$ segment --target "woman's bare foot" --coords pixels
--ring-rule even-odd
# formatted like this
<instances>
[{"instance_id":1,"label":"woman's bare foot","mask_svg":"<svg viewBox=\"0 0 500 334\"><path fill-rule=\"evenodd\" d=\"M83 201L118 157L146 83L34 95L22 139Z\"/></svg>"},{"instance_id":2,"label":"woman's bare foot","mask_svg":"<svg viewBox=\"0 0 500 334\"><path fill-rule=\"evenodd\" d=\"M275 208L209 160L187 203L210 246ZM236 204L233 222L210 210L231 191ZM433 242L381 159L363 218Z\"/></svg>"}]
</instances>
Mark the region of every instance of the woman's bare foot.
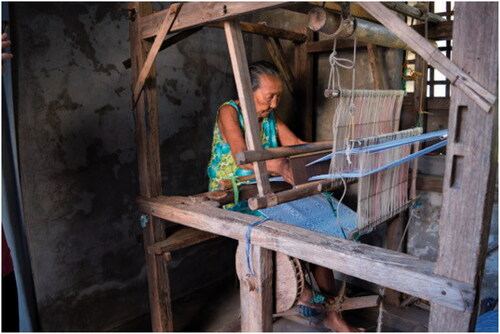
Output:
<instances>
[{"instance_id":1,"label":"woman's bare foot","mask_svg":"<svg viewBox=\"0 0 500 334\"><path fill-rule=\"evenodd\" d=\"M340 314L332 310L332 311L329 312L325 318L324 322L326 327L336 332L365 332L365 330L366 329L353 327L347 324L342 318Z\"/></svg>"}]
</instances>

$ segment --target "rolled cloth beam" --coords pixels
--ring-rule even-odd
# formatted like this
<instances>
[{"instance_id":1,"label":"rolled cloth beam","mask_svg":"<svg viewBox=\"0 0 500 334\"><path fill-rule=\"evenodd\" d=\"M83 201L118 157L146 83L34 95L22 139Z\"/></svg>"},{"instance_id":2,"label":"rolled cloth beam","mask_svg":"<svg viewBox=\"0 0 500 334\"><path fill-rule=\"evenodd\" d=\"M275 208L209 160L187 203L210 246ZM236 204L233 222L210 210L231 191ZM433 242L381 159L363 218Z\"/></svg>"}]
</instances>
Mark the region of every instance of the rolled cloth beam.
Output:
<instances>
[{"instance_id":1,"label":"rolled cloth beam","mask_svg":"<svg viewBox=\"0 0 500 334\"><path fill-rule=\"evenodd\" d=\"M382 25L361 19L357 18L356 21L356 28L354 32L352 26L344 31L340 31L336 36L340 38L345 38L354 39L355 36L358 42L359 41L391 48L404 49L410 49L410 47L393 33ZM309 20L308 25L311 30L316 31L320 31L327 34L334 34L340 28L342 20L339 14L328 12L322 8L316 7L309 11Z\"/></svg>"}]
</instances>

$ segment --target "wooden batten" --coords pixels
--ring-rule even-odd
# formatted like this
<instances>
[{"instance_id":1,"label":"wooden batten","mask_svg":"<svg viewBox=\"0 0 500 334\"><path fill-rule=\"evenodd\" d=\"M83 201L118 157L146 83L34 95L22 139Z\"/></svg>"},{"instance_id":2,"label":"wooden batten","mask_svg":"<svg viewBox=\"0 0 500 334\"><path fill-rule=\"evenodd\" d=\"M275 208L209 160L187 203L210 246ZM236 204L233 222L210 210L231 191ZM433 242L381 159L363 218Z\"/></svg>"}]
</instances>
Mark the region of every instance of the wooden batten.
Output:
<instances>
[{"instance_id":1,"label":"wooden batten","mask_svg":"<svg viewBox=\"0 0 500 334\"><path fill-rule=\"evenodd\" d=\"M253 245L282 253L356 277L425 299L461 311L470 310L473 304L473 285L434 274L434 264L412 256L323 234L287 224L270 220L252 229L251 239ZM189 198L161 196L153 199L139 198L138 203L143 212L180 224L238 240L245 240L248 225L260 220L256 217L221 209L201 203L193 203Z\"/></svg>"},{"instance_id":2,"label":"wooden batten","mask_svg":"<svg viewBox=\"0 0 500 334\"><path fill-rule=\"evenodd\" d=\"M298 185L291 189L279 192L267 194L264 196L250 198L248 201L248 205L251 210L256 210L276 206L276 205L307 197L324 192L333 190L342 187L342 185L336 185L330 180L321 180L319 181L315 181Z\"/></svg>"},{"instance_id":3,"label":"wooden batten","mask_svg":"<svg viewBox=\"0 0 500 334\"><path fill-rule=\"evenodd\" d=\"M255 151L243 151L236 154L236 162L238 165L252 162L257 161L261 161L292 156L295 155L307 153L316 152L327 150L331 150L332 146L332 141L325 141L323 142L317 142L300 145L292 146L286 146L274 148L257 150Z\"/></svg>"}]
</instances>

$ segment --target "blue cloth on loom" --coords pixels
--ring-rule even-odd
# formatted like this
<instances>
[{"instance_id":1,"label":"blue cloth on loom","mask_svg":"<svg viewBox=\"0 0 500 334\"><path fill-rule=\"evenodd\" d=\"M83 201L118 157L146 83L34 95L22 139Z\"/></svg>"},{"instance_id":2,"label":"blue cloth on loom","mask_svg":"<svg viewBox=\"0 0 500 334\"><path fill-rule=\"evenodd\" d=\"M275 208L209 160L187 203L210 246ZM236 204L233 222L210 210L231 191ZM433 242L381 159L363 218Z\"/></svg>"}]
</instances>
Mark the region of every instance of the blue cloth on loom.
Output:
<instances>
[{"instance_id":1,"label":"blue cloth on loom","mask_svg":"<svg viewBox=\"0 0 500 334\"><path fill-rule=\"evenodd\" d=\"M476 324L475 332L498 332L498 310L494 310L485 313L480 316L479 317Z\"/></svg>"},{"instance_id":2,"label":"blue cloth on loom","mask_svg":"<svg viewBox=\"0 0 500 334\"><path fill-rule=\"evenodd\" d=\"M259 210L271 219L310 230L338 237L343 238L356 228L356 213L345 205L341 204L339 208L340 213L338 221L336 213L338 202L335 198L331 197L333 209L324 193L316 195L282 204L272 207ZM342 234L341 226L345 232Z\"/></svg>"}]
</instances>

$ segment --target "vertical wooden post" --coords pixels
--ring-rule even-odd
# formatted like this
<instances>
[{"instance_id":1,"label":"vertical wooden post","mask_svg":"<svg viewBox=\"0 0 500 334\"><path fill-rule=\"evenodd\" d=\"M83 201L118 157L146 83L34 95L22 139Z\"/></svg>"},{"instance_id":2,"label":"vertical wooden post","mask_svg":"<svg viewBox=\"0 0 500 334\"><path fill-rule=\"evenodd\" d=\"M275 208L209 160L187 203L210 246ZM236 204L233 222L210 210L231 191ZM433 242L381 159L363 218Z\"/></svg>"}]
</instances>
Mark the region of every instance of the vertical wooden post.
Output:
<instances>
[{"instance_id":1,"label":"vertical wooden post","mask_svg":"<svg viewBox=\"0 0 500 334\"><path fill-rule=\"evenodd\" d=\"M240 289L241 311L241 328L243 332L267 332L272 331L272 318L273 304L272 283L273 279L272 264L272 251L263 248L253 246L251 258L252 268L255 276L251 277L246 264L246 251L238 251L236 255L241 257L237 263L240 263ZM246 246L246 242L240 241L239 250L245 250Z\"/></svg>"},{"instance_id":2,"label":"vertical wooden post","mask_svg":"<svg viewBox=\"0 0 500 334\"><path fill-rule=\"evenodd\" d=\"M158 130L158 109L155 63L153 64L135 109L136 133L140 194L146 197L154 197L162 194L159 141ZM163 222L159 219L149 216L149 221L143 233L147 267L152 329L160 332L173 331L169 281L166 263L161 258L147 252L148 247L156 242L164 240L166 236ZM141 69L145 61L147 52L151 46L151 43L141 39L140 25L143 16L153 13L152 3L134 2L129 4L129 9L133 15L130 25L131 60L132 64L132 82L136 84Z\"/></svg>"},{"instance_id":3,"label":"vertical wooden post","mask_svg":"<svg viewBox=\"0 0 500 334\"><path fill-rule=\"evenodd\" d=\"M479 293L487 248L487 240L491 216L497 161L498 115L497 102L492 111L486 112L462 92L452 86L450 106L449 133L443 191L443 203L439 226L439 250L435 273L447 277L473 284L477 287L474 312L462 312L432 304L429 330L439 332L447 331L462 332L474 330L479 301ZM498 4L494 2L456 2L453 32L453 60L457 65L491 92L497 92L498 86Z\"/></svg>"},{"instance_id":4,"label":"vertical wooden post","mask_svg":"<svg viewBox=\"0 0 500 334\"><path fill-rule=\"evenodd\" d=\"M315 141L314 103L313 70L313 55L307 52L307 42L295 45L295 93L298 117L298 121L297 123L301 125L297 132L300 138L306 141ZM302 32L306 35L309 42L313 40L313 31L306 27Z\"/></svg>"},{"instance_id":5,"label":"vertical wooden post","mask_svg":"<svg viewBox=\"0 0 500 334\"><path fill-rule=\"evenodd\" d=\"M243 332L260 332L272 330L272 262L271 251L258 247L252 247L252 264L255 276L250 278L245 265L243 268L243 274L240 281L241 317L241 327ZM246 129L245 134L247 145L250 150L256 150L262 147L253 97L247 61L240 24L235 20L225 22L224 26L234 74ZM271 191L264 162L253 162L260 197ZM244 249L246 244L242 243L239 248ZM246 259L239 262L246 263Z\"/></svg>"},{"instance_id":6,"label":"vertical wooden post","mask_svg":"<svg viewBox=\"0 0 500 334\"><path fill-rule=\"evenodd\" d=\"M249 150L257 150L262 149L262 145L253 96L247 59L240 24L233 20L224 22L224 27L234 75L245 125L245 133L246 143ZM258 187L259 196L263 196L271 191L266 167L264 162L254 162L253 165Z\"/></svg>"}]
</instances>

